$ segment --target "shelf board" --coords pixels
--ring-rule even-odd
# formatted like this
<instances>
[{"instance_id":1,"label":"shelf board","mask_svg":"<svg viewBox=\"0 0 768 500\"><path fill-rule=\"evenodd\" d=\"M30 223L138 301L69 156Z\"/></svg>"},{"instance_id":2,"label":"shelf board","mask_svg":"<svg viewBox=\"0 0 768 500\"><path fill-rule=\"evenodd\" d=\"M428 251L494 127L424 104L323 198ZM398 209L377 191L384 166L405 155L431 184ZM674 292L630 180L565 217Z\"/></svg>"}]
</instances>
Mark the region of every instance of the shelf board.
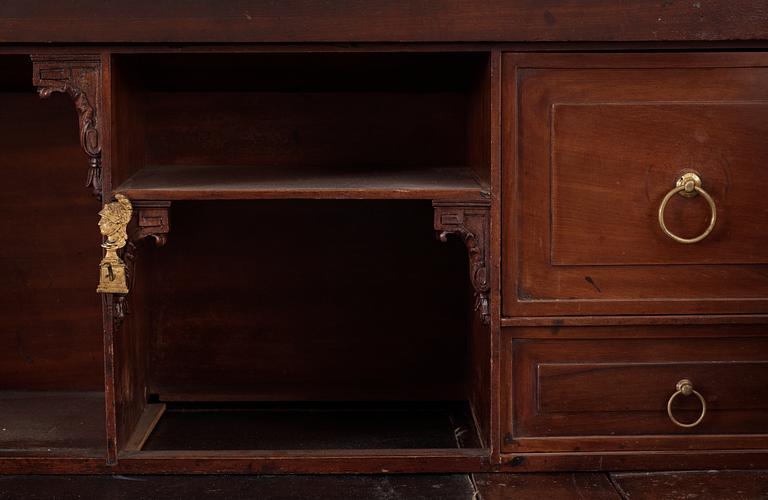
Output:
<instances>
[{"instance_id":1,"label":"shelf board","mask_svg":"<svg viewBox=\"0 0 768 500\"><path fill-rule=\"evenodd\" d=\"M100 457L105 456L106 441L104 397L102 392L26 391L0 391L0 457L24 456L45 457Z\"/></svg>"},{"instance_id":2,"label":"shelf board","mask_svg":"<svg viewBox=\"0 0 768 500\"><path fill-rule=\"evenodd\" d=\"M146 451L175 450L362 450L389 449L456 449L461 448L456 433L461 428L461 445L475 448L480 445L466 403L427 403L312 403L249 405L244 403L228 405L216 404L171 404L155 426L147 432L149 437L142 449Z\"/></svg>"},{"instance_id":3,"label":"shelf board","mask_svg":"<svg viewBox=\"0 0 768 500\"><path fill-rule=\"evenodd\" d=\"M114 191L134 200L170 201L183 200L303 199L412 199L466 201L480 201L489 199L488 190L478 182L469 168L450 167L358 169L348 168L331 169L323 167L284 168L245 166L153 166L142 168Z\"/></svg>"}]
</instances>

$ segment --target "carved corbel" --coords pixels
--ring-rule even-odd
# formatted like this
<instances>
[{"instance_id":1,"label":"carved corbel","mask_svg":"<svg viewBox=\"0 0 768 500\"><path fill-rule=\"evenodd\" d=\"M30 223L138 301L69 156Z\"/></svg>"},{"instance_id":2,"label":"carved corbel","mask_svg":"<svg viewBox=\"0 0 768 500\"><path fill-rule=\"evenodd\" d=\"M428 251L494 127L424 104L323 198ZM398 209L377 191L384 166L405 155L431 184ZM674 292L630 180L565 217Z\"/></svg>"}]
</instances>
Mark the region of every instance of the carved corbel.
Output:
<instances>
[{"instance_id":1,"label":"carved corbel","mask_svg":"<svg viewBox=\"0 0 768 500\"><path fill-rule=\"evenodd\" d=\"M133 205L133 217L128 227L128 240L122 255L126 268L127 287L130 290L134 283L138 246L140 242L147 240L153 241L155 246L160 247L165 246L170 228L169 211L171 202L157 202L135 201ZM129 312L128 307L127 294L114 294L113 299L113 319L115 330L119 329L125 317Z\"/></svg>"},{"instance_id":2,"label":"carved corbel","mask_svg":"<svg viewBox=\"0 0 768 500\"><path fill-rule=\"evenodd\" d=\"M490 206L488 202L443 202L434 201L433 205L434 209L434 229L438 232L440 241L445 242L449 235L455 235L461 238L468 250L470 280L475 292L475 310L480 314L483 324L490 324L490 306L489 302L490 282L489 278L490 258Z\"/></svg>"},{"instance_id":3,"label":"carved corbel","mask_svg":"<svg viewBox=\"0 0 768 500\"><path fill-rule=\"evenodd\" d=\"M170 201L134 201L133 206L136 213L135 224L131 226L130 239L131 242L137 242L146 238L152 239L157 247L161 247L165 245L170 228L169 214L171 203Z\"/></svg>"},{"instance_id":4,"label":"carved corbel","mask_svg":"<svg viewBox=\"0 0 768 500\"><path fill-rule=\"evenodd\" d=\"M33 66L33 84L37 87L39 95L45 99L55 92L67 93L74 102L79 118L80 143L89 158L89 167L87 176L86 187L91 187L94 195L101 199L102 189L101 151L102 153L99 111L101 104L101 64L99 55L44 55L40 56L32 56Z\"/></svg>"}]
</instances>

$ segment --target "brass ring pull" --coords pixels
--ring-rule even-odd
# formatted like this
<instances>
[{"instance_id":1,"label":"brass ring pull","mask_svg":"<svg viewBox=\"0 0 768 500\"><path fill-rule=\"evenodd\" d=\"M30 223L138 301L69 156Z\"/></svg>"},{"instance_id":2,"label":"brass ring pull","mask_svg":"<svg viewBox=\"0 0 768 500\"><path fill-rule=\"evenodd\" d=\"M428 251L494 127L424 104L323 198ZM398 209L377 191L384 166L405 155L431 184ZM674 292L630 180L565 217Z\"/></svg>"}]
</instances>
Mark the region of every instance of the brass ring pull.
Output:
<instances>
[{"instance_id":1,"label":"brass ring pull","mask_svg":"<svg viewBox=\"0 0 768 500\"><path fill-rule=\"evenodd\" d=\"M667 405L667 412L669 417L674 424L680 427L687 428L691 428L697 426L705 417L707 407L704 397L694 389L691 381L687 379L682 379L676 383L676 391L669 399ZM688 397L692 394L697 396L701 403L702 408L699 417L694 422L688 423L682 423L673 416L672 405L675 398L681 395Z\"/></svg>"},{"instance_id":2,"label":"brass ring pull","mask_svg":"<svg viewBox=\"0 0 768 500\"><path fill-rule=\"evenodd\" d=\"M673 189L669 191L663 199L659 208L658 215L659 224L663 232L670 238L679 243L686 244L690 244L698 242L707 237L712 231L715 225L717 216L717 212L715 203L711 196L701 187L701 179L696 173L689 172L684 174L677 180L676 185ZM711 216L709 224L705 231L697 237L691 238L683 238L676 235L667 229L664 219L664 212L669 201L674 195L679 193L683 197L695 197L698 193L706 200L709 205L711 212Z\"/></svg>"}]
</instances>

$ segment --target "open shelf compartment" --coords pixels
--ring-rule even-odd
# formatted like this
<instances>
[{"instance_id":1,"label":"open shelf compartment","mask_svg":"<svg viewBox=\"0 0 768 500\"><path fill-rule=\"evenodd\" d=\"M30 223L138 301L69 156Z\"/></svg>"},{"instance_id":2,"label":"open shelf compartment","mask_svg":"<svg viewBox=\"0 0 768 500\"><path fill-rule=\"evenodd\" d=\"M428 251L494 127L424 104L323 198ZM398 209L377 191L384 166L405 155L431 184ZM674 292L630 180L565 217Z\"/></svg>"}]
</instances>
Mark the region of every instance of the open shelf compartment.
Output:
<instances>
[{"instance_id":1,"label":"open shelf compartment","mask_svg":"<svg viewBox=\"0 0 768 500\"><path fill-rule=\"evenodd\" d=\"M188 52L172 54L113 54L113 191L133 201L140 222L160 224L162 249L139 243L134 259L131 290L124 302L126 313L115 328L116 410L117 443L121 459L249 456L287 453L296 456L319 456L331 449L346 458L356 454L428 456L480 459L487 454L490 374L488 360L490 334L476 313L470 275L487 276L470 267L466 245L473 245L475 265L487 257L490 151L490 59L486 52L270 53L209 54ZM476 235L455 231L469 217ZM483 213L452 213L452 202ZM436 238L436 228L461 237L450 237Z\"/></svg>"},{"instance_id":2,"label":"open shelf compartment","mask_svg":"<svg viewBox=\"0 0 768 500\"><path fill-rule=\"evenodd\" d=\"M41 100L32 84L32 63L27 55L0 55L0 167L4 175L0 188L0 273L4 284L0 289L0 458L106 458L106 427L100 297L95 292L93 278L100 256L98 232L94 231L94 214L101 206L84 185L88 168L87 157L79 146L77 113L69 97L57 93L46 101Z\"/></svg>"},{"instance_id":3,"label":"open shelf compartment","mask_svg":"<svg viewBox=\"0 0 768 500\"><path fill-rule=\"evenodd\" d=\"M465 244L458 238L440 242L432 227L434 210L430 202L408 200L265 200L257 201L182 201L169 207L173 228L164 247L141 246L136 258L136 279L128 295L128 314L116 334L119 379L135 383L118 389L123 399L117 402L120 456L179 456L192 451L205 455L282 452L317 454L329 449L340 452L368 450L380 455L406 449L418 454L431 450L463 457L469 449L482 455L482 426L476 421L487 386L472 376L483 369L470 369L471 360L487 347L487 329L474 315ZM258 231L242 230L244 221L258 221Z\"/></svg>"},{"instance_id":4,"label":"open shelf compartment","mask_svg":"<svg viewBox=\"0 0 768 500\"><path fill-rule=\"evenodd\" d=\"M113 56L116 152L112 175L116 192L137 200L255 199L269 198L313 198L489 200L488 124L483 120L489 110L489 74L487 53L335 53L231 54L126 54Z\"/></svg>"}]
</instances>

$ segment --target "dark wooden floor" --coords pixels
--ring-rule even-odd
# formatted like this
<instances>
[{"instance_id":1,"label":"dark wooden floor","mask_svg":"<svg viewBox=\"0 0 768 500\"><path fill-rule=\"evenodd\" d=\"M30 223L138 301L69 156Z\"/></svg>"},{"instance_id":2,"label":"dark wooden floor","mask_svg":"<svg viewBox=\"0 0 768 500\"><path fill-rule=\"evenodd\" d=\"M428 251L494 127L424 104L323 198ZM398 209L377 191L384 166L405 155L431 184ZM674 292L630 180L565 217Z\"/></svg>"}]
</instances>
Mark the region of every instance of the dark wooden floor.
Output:
<instances>
[{"instance_id":1,"label":"dark wooden floor","mask_svg":"<svg viewBox=\"0 0 768 500\"><path fill-rule=\"evenodd\" d=\"M705 471L701 472L634 473L487 474L356 476L24 476L0 476L0 499L46 499L67 500L82 499L135 500L156 499L171 500L216 499L239 500L249 499L378 500L546 500L573 499L596 500L610 499L621 500L711 500L728 499L739 500L768 499L768 471Z\"/></svg>"},{"instance_id":2,"label":"dark wooden floor","mask_svg":"<svg viewBox=\"0 0 768 500\"><path fill-rule=\"evenodd\" d=\"M741 500L768 499L768 471L704 471L696 472L613 473L514 474L492 475L474 475L474 481L482 500L526 500L573 499L596 500L610 499L621 500Z\"/></svg>"}]
</instances>

